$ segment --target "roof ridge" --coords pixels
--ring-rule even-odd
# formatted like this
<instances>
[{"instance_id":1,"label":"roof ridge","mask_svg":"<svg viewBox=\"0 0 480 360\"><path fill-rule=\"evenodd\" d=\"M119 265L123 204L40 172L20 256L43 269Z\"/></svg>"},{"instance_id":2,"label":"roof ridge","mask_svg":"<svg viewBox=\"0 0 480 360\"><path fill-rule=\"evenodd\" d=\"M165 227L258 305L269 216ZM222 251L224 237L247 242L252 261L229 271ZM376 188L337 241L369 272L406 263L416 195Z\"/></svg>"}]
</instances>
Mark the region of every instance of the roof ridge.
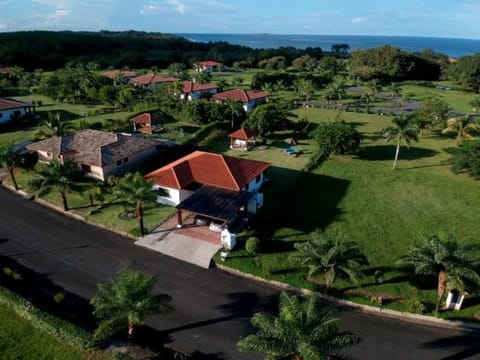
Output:
<instances>
[{"instance_id":1,"label":"roof ridge","mask_svg":"<svg viewBox=\"0 0 480 360\"><path fill-rule=\"evenodd\" d=\"M237 186L237 190L240 190L240 187L237 180L234 176L231 170L229 165L226 160L227 155L219 154L216 155L220 156L227 169L229 174L233 180L236 186Z\"/></svg>"}]
</instances>

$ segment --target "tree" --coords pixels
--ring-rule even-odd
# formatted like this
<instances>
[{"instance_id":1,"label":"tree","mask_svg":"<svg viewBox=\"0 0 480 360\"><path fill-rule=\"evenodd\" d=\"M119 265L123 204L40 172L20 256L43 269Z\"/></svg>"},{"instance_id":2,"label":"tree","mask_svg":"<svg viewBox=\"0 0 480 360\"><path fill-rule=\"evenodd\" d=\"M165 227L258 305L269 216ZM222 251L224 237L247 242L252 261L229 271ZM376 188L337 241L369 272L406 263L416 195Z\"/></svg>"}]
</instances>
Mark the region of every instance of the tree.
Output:
<instances>
[{"instance_id":1,"label":"tree","mask_svg":"<svg viewBox=\"0 0 480 360\"><path fill-rule=\"evenodd\" d=\"M252 130L256 130L260 137L265 137L269 133L285 128L289 122L289 118L296 116L279 105L271 103L268 103L263 105L258 106L248 114L247 118L242 125L244 127Z\"/></svg>"},{"instance_id":2,"label":"tree","mask_svg":"<svg viewBox=\"0 0 480 360\"><path fill-rule=\"evenodd\" d=\"M336 234L332 236L317 230L310 234L310 240L306 242L301 242L294 245L297 252L293 254L291 258L295 262L308 267L308 276L311 277L319 273L323 273L325 280L325 284L326 292L333 285L337 276L349 279L353 283L357 284L359 278L363 276L362 268L368 264L368 260L361 252L357 243L353 241L340 241Z\"/></svg>"},{"instance_id":3,"label":"tree","mask_svg":"<svg viewBox=\"0 0 480 360\"><path fill-rule=\"evenodd\" d=\"M230 128L232 131L236 128L235 127L236 120L245 119L246 114L244 109L243 107L243 103L232 99L226 99L225 104L231 119Z\"/></svg>"},{"instance_id":4,"label":"tree","mask_svg":"<svg viewBox=\"0 0 480 360\"><path fill-rule=\"evenodd\" d=\"M472 140L474 136L480 133L480 125L470 120L470 115L466 115L461 117L452 118L447 121L447 127L442 130L442 134L456 134L456 139L457 145L461 145L464 138Z\"/></svg>"},{"instance_id":5,"label":"tree","mask_svg":"<svg viewBox=\"0 0 480 360\"><path fill-rule=\"evenodd\" d=\"M315 92L315 87L312 81L310 80L303 79L299 79L296 83L297 91L298 95L301 97L305 98L305 106L309 106L309 100L314 96Z\"/></svg>"},{"instance_id":6,"label":"tree","mask_svg":"<svg viewBox=\"0 0 480 360\"><path fill-rule=\"evenodd\" d=\"M449 116L450 108L448 104L443 99L435 97L430 97L425 100L415 112L419 128L423 130L430 130L441 125L442 129L444 125Z\"/></svg>"},{"instance_id":7,"label":"tree","mask_svg":"<svg viewBox=\"0 0 480 360\"><path fill-rule=\"evenodd\" d=\"M475 97L469 101L469 105L472 106L472 109L474 113L477 113L480 109L480 97L478 96L476 97Z\"/></svg>"},{"instance_id":8,"label":"tree","mask_svg":"<svg viewBox=\"0 0 480 360\"><path fill-rule=\"evenodd\" d=\"M463 290L468 282L480 285L480 245L476 244L460 244L452 234L445 237L434 235L423 237L423 243L419 245L413 245L408 248L407 253L401 260L401 263L413 267L415 274L422 275L433 275L437 277L437 296L436 311L439 311L440 305L448 286L454 289Z\"/></svg>"},{"instance_id":9,"label":"tree","mask_svg":"<svg viewBox=\"0 0 480 360\"><path fill-rule=\"evenodd\" d=\"M350 47L348 44L342 43L340 44L333 44L331 47L331 52L335 54L345 54L349 51Z\"/></svg>"},{"instance_id":10,"label":"tree","mask_svg":"<svg viewBox=\"0 0 480 360\"><path fill-rule=\"evenodd\" d=\"M38 195L42 195L56 189L61 195L64 210L67 211L69 210L66 193L74 191L80 191L80 186L78 182L80 176L80 172L76 164L72 161L68 159L63 161L63 163L56 159L52 159L50 162L40 165L34 177L29 184L34 189Z\"/></svg>"},{"instance_id":11,"label":"tree","mask_svg":"<svg viewBox=\"0 0 480 360\"><path fill-rule=\"evenodd\" d=\"M292 61L292 67L296 70L300 72L313 72L318 65L318 60L315 58L309 55L304 55L297 58Z\"/></svg>"},{"instance_id":12,"label":"tree","mask_svg":"<svg viewBox=\"0 0 480 360\"><path fill-rule=\"evenodd\" d=\"M462 172L466 172L471 176L476 179L480 179L480 141L466 141L461 144L458 148L451 149L452 158L451 161L451 170L456 174Z\"/></svg>"},{"instance_id":13,"label":"tree","mask_svg":"<svg viewBox=\"0 0 480 360\"><path fill-rule=\"evenodd\" d=\"M404 141L407 147L408 148L412 140L414 141L418 141L418 135L419 131L417 126L414 124L415 118L412 116L408 116L403 114L392 119L393 127L389 127L381 130L381 134L387 139L387 142L393 139L397 140L396 141L396 148L395 157L393 165L393 169L395 170L399 154L401 142Z\"/></svg>"},{"instance_id":14,"label":"tree","mask_svg":"<svg viewBox=\"0 0 480 360\"><path fill-rule=\"evenodd\" d=\"M396 97L400 96L402 90L398 83L392 81L388 87L388 91L389 89L391 99L393 99Z\"/></svg>"},{"instance_id":15,"label":"tree","mask_svg":"<svg viewBox=\"0 0 480 360\"><path fill-rule=\"evenodd\" d=\"M464 89L471 92L480 93L480 54L476 54L474 55L461 57L449 70L450 79L454 81L458 84Z\"/></svg>"},{"instance_id":16,"label":"tree","mask_svg":"<svg viewBox=\"0 0 480 360\"><path fill-rule=\"evenodd\" d=\"M182 81L191 79L190 78L187 68L184 63L172 63L167 67L168 74Z\"/></svg>"},{"instance_id":17,"label":"tree","mask_svg":"<svg viewBox=\"0 0 480 360\"><path fill-rule=\"evenodd\" d=\"M333 155L345 154L354 152L359 148L361 141L361 135L355 128L341 120L337 121L324 123L319 124L316 129L312 133L312 138L317 141L318 144L325 157Z\"/></svg>"},{"instance_id":18,"label":"tree","mask_svg":"<svg viewBox=\"0 0 480 360\"><path fill-rule=\"evenodd\" d=\"M0 145L0 165L6 170L7 170L14 186L15 190L19 189L16 179L14 171L14 167L18 164L18 157L15 150L13 143L6 144Z\"/></svg>"},{"instance_id":19,"label":"tree","mask_svg":"<svg viewBox=\"0 0 480 360\"><path fill-rule=\"evenodd\" d=\"M255 313L251 319L251 323L258 331L240 340L237 344L238 351L252 351L264 353L266 359L276 360L285 359L299 360L314 359L340 359L344 358L338 353L341 349L360 343L360 338L353 334L339 331L340 316L338 310L330 306L322 306L318 303L316 294L312 294L304 299L281 292L279 300L279 312L278 316L262 313Z\"/></svg>"},{"instance_id":20,"label":"tree","mask_svg":"<svg viewBox=\"0 0 480 360\"><path fill-rule=\"evenodd\" d=\"M42 120L42 127L36 131L34 135L36 139L41 139L54 136L63 136L70 132L74 128L71 124L61 119L61 112L52 113L54 112L47 112L47 119Z\"/></svg>"},{"instance_id":21,"label":"tree","mask_svg":"<svg viewBox=\"0 0 480 360\"><path fill-rule=\"evenodd\" d=\"M94 315L101 319L98 327L95 332L95 337L102 338L111 335L123 329L128 328L128 336L131 337L134 332L134 327L143 324L147 315L154 313L166 313L173 310L169 303L171 298L165 295L156 297L152 295L153 288L155 283L155 277L136 271L123 267L109 283L103 285L99 284L97 294L91 298L90 302L94 307Z\"/></svg>"},{"instance_id":22,"label":"tree","mask_svg":"<svg viewBox=\"0 0 480 360\"><path fill-rule=\"evenodd\" d=\"M157 196L161 195L161 190L153 191L152 188L152 184L144 179L140 173L127 173L116 182L113 189L113 193L115 197L123 200L125 204L125 213L127 214L134 211L136 216L139 220L140 233L143 238L144 235L143 212L143 204L148 203L156 204Z\"/></svg>"}]
</instances>

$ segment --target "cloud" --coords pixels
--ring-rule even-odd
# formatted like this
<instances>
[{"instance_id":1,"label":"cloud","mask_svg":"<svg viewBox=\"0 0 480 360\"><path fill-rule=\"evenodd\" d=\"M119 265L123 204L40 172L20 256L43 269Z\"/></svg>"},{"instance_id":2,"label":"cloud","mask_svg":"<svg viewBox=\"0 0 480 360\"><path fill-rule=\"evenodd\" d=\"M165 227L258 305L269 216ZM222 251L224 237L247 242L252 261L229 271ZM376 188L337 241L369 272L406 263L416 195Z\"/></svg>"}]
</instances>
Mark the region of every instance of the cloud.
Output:
<instances>
[{"instance_id":1,"label":"cloud","mask_svg":"<svg viewBox=\"0 0 480 360\"><path fill-rule=\"evenodd\" d=\"M166 1L172 8L172 10L181 14L185 13L187 10L187 6L180 0L166 0Z\"/></svg>"},{"instance_id":2,"label":"cloud","mask_svg":"<svg viewBox=\"0 0 480 360\"><path fill-rule=\"evenodd\" d=\"M3 23L0 23L0 31L4 31L8 29L9 28L7 24Z\"/></svg>"},{"instance_id":3,"label":"cloud","mask_svg":"<svg viewBox=\"0 0 480 360\"><path fill-rule=\"evenodd\" d=\"M157 1L149 2L143 5L139 13L146 16L150 16L157 15L162 13L171 12L175 12L181 14L185 13L188 8L181 0L167 0L163 1Z\"/></svg>"},{"instance_id":4,"label":"cloud","mask_svg":"<svg viewBox=\"0 0 480 360\"><path fill-rule=\"evenodd\" d=\"M352 24L359 24L363 23L367 21L367 18L366 17L358 16L360 17L356 17L352 20Z\"/></svg>"},{"instance_id":5,"label":"cloud","mask_svg":"<svg viewBox=\"0 0 480 360\"><path fill-rule=\"evenodd\" d=\"M146 3L148 4L144 4L140 11L140 14L143 15L147 16L152 15L157 15L164 12L168 11L167 7L157 3Z\"/></svg>"}]
</instances>

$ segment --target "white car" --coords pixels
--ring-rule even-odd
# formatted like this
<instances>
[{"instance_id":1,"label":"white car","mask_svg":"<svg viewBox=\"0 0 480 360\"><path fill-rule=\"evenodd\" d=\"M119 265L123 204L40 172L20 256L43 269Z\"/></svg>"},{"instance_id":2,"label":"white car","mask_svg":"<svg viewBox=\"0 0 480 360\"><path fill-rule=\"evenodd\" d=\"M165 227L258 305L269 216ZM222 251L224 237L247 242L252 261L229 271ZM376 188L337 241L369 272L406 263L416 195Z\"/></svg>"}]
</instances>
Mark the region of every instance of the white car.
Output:
<instances>
[{"instance_id":1,"label":"white car","mask_svg":"<svg viewBox=\"0 0 480 360\"><path fill-rule=\"evenodd\" d=\"M218 220L214 220L210 223L209 228L210 230L214 232L222 232L223 228L224 230L225 225L224 223Z\"/></svg>"}]
</instances>

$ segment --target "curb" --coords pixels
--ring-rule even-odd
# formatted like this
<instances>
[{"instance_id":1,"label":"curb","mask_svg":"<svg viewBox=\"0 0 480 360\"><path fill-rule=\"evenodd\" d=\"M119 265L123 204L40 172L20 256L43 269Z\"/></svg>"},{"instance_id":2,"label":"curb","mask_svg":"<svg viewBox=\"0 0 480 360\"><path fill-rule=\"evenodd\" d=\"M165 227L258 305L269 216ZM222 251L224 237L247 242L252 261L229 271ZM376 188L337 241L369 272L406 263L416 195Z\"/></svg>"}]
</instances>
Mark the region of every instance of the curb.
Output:
<instances>
[{"instance_id":1,"label":"curb","mask_svg":"<svg viewBox=\"0 0 480 360\"><path fill-rule=\"evenodd\" d=\"M4 187L28 200L32 200L41 205L49 208L59 213L99 228L127 237L132 240L138 240L141 238L136 238L125 232L120 231L113 229L101 224L95 223L89 221L84 217L78 214L72 213L74 212L64 211L63 208L57 206L45 200L40 198L36 198L34 194L30 194L22 190L21 189L17 191L10 185L2 184Z\"/></svg>"},{"instance_id":2,"label":"curb","mask_svg":"<svg viewBox=\"0 0 480 360\"><path fill-rule=\"evenodd\" d=\"M263 283L285 291L291 292L303 295L307 295L314 293L324 302L335 304L341 307L348 308L360 312L388 318L392 318L411 323L439 328L468 332L480 333L480 324L476 323L448 320L428 316L397 311L383 308L360 304L350 301L336 298L306 289L293 286L288 284L273 280L268 280L258 276L242 272L217 263L215 263L218 269L236 276Z\"/></svg>"},{"instance_id":3,"label":"curb","mask_svg":"<svg viewBox=\"0 0 480 360\"><path fill-rule=\"evenodd\" d=\"M218 269L236 276L266 284L282 290L304 295L315 293L319 298L325 302L334 304L357 311L384 317L398 319L407 322L439 328L456 330L459 331L480 333L480 324L476 323L448 320L441 319L429 316L403 312L377 307L355 303L351 301L335 298L331 296L316 292L304 288L300 288L288 284L273 280L268 280L258 276L242 272L238 270L216 263L214 264ZM80 215L64 211L63 209L45 200L38 198L21 190L15 191L14 187L2 183L3 186L29 200L33 199L37 203L54 210L60 213L96 227L124 236L136 241L140 239L123 232L109 228L103 225L90 222Z\"/></svg>"}]
</instances>

